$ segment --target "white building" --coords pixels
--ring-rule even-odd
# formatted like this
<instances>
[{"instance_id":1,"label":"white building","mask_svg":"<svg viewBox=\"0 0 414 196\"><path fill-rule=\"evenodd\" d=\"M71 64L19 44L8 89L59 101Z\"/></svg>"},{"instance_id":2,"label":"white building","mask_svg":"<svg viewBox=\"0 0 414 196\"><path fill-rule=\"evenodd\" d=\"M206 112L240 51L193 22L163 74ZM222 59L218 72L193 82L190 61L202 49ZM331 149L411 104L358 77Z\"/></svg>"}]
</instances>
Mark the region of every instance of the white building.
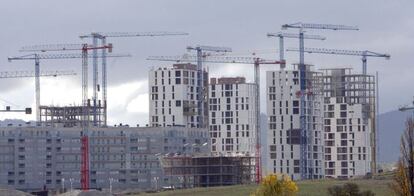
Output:
<instances>
[{"instance_id":1,"label":"white building","mask_svg":"<svg viewBox=\"0 0 414 196\"><path fill-rule=\"evenodd\" d=\"M203 97L201 104L198 100L198 93L199 89L198 80L199 76L196 65L190 64L175 64L171 67L152 68L149 73L149 93L150 105L149 116L150 126L173 126L196 127L204 127L207 125L201 125L201 118L204 118L203 122L207 122L208 116L207 110L204 110L203 115L199 110L199 105L204 103L204 108L207 108L207 97ZM208 73L204 70L204 86L207 87L208 83ZM206 91L207 88L203 89Z\"/></svg>"},{"instance_id":2,"label":"white building","mask_svg":"<svg viewBox=\"0 0 414 196\"><path fill-rule=\"evenodd\" d=\"M320 87L320 83L315 76L319 74L310 70L310 66L305 66L304 72L299 71L298 66L294 66L294 70L266 71L267 103L268 127L267 141L268 147L267 162L264 174L275 173L288 174L293 180L302 179L316 179L323 178L324 174L323 147L322 110L322 97ZM302 96L305 102L301 102Z\"/></svg>"},{"instance_id":3,"label":"white building","mask_svg":"<svg viewBox=\"0 0 414 196\"><path fill-rule=\"evenodd\" d=\"M325 174L327 177L342 178L351 178L355 176L362 176L374 171L375 165L375 80L374 76L356 74L352 74L350 69L328 69L324 71L323 79L324 85L324 108L325 152Z\"/></svg>"},{"instance_id":4,"label":"white building","mask_svg":"<svg viewBox=\"0 0 414 196\"><path fill-rule=\"evenodd\" d=\"M211 149L213 153L222 154L246 154L255 155L257 122L255 102L256 100L255 96L256 86L254 83L246 83L245 78L243 77L235 77L233 78L212 78L209 87L209 128L211 140Z\"/></svg>"}]
</instances>

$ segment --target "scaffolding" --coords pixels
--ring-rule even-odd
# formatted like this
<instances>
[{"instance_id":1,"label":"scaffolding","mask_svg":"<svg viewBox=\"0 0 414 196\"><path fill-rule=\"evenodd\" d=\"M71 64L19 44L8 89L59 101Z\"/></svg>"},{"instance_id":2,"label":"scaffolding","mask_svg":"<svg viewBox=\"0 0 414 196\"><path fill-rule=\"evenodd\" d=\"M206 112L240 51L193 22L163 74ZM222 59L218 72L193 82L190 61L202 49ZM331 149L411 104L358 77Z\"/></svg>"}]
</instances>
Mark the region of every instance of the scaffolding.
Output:
<instances>
[{"instance_id":1,"label":"scaffolding","mask_svg":"<svg viewBox=\"0 0 414 196\"><path fill-rule=\"evenodd\" d=\"M243 184L251 184L255 183L255 157L251 156L197 156L193 157L189 156L175 156L171 157L163 157L161 160L164 174L170 180L171 186L184 188L195 187L202 187L221 186Z\"/></svg>"},{"instance_id":2,"label":"scaffolding","mask_svg":"<svg viewBox=\"0 0 414 196\"><path fill-rule=\"evenodd\" d=\"M105 105L101 105L101 100L95 106L91 106L90 100L88 100L86 108L85 106L40 106L40 125L46 127L79 127L82 125L83 119L89 119L89 124L98 127L104 127L104 111L106 110ZM95 111L97 116L96 120L93 119ZM89 115L89 117L83 118L85 115Z\"/></svg>"}]
</instances>

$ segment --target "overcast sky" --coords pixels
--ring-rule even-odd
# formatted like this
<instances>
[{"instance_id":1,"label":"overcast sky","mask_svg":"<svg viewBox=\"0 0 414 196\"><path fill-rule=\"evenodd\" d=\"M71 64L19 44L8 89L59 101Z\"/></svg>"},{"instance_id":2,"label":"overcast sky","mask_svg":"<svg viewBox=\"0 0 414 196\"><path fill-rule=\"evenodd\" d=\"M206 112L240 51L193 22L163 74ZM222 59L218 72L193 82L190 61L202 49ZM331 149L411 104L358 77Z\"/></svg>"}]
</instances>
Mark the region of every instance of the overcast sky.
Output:
<instances>
[{"instance_id":1,"label":"overcast sky","mask_svg":"<svg viewBox=\"0 0 414 196\"><path fill-rule=\"evenodd\" d=\"M267 32L279 32L282 24L300 22L358 25L360 31L338 31L308 30L307 34L318 34L328 37L325 41L306 41L306 47L316 47L359 50L368 50L391 54L392 59L372 58L368 59L368 71L372 74L379 71L380 103L380 113L395 110L398 106L410 103L413 95L414 71L412 60L414 48L414 2L410 0L381 0L347 1L315 0L311 1L297 0L280 1L272 0L114 0L1 0L0 5L0 23L2 27L0 34L0 71L25 70L34 70L34 61L25 61L7 62L7 56L22 55L18 51L21 46L40 44L67 43L80 43L79 34L95 31L103 32L124 31L182 31L190 33L190 36L172 37L143 37L108 39L114 46L114 53L130 53L134 57L126 59L109 59L109 66L109 123L147 124L148 120L148 90L147 75L151 66L170 65L166 63L144 60L148 55L180 55L187 53L185 46L199 44L232 47L235 53L247 56L254 51L264 58L277 58L277 40L265 37ZM79 75L75 77L41 78L41 105L56 105L79 104L81 100L80 72L81 64L80 60L68 60L64 61L46 60L41 62L41 70L75 70ZM0 107L11 105L16 108L30 106L34 107L34 79L2 79L0 83ZM356 56L336 56L312 54L305 57L306 62L314 64L318 68L341 67L352 67L357 72L361 72L361 58ZM237 65L210 65L210 76L245 76L252 81L252 67ZM28 116L6 113L2 113L0 119L15 118L34 119L34 115ZM289 64L297 61L298 53L285 53ZM298 40L285 40L286 47L297 47ZM270 66L264 70L277 70L276 66Z\"/></svg>"}]
</instances>

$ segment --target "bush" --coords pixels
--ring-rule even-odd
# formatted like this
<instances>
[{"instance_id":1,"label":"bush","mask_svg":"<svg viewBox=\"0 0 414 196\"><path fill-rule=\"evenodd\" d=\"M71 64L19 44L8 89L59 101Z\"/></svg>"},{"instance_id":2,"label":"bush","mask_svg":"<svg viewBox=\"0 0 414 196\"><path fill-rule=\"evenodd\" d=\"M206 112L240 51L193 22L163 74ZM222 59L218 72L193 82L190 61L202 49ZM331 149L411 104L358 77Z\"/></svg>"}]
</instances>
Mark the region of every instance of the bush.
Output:
<instances>
[{"instance_id":1,"label":"bush","mask_svg":"<svg viewBox=\"0 0 414 196\"><path fill-rule=\"evenodd\" d=\"M332 196L375 196L375 194L371 191L370 190L361 192L358 185L354 183L347 183L342 186L335 186L328 188L328 194Z\"/></svg>"},{"instance_id":2,"label":"bush","mask_svg":"<svg viewBox=\"0 0 414 196\"><path fill-rule=\"evenodd\" d=\"M275 174L270 174L264 178L255 193L252 194L252 196L290 196L295 195L298 190L298 188L295 182L294 182L288 177L284 175L279 176Z\"/></svg>"}]
</instances>

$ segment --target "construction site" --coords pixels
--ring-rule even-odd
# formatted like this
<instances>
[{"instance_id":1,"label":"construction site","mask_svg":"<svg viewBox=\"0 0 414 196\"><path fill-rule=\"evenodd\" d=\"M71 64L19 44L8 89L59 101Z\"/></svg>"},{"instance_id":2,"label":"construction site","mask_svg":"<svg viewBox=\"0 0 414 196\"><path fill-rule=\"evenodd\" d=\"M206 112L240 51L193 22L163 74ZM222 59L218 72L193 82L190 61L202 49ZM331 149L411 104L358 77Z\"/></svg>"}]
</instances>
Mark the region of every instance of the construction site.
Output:
<instances>
[{"instance_id":1,"label":"construction site","mask_svg":"<svg viewBox=\"0 0 414 196\"><path fill-rule=\"evenodd\" d=\"M142 32L90 33L79 35L83 39L89 39L91 43L71 44L55 44L26 46L19 50L28 54L8 58L9 62L22 61L34 62L34 72L1 72L0 78L12 78L31 77L35 78L35 108L13 109L9 107L1 112L20 112L28 114L34 111L35 123L22 126L12 125L0 128L0 171L0 185L28 192L42 190L57 194L75 189L84 190L114 190L157 191L165 189L205 187L260 183L263 177L272 173L285 174L294 180L310 180L328 177L346 179L376 173L377 109L378 78L367 71L367 57L390 58L390 55L373 52L314 48L305 48L304 39L323 40L327 39L319 35L308 35L305 30L359 31L357 26L303 23L281 24L282 32L266 34L279 40L279 59L267 59L256 56L232 56L232 48L201 45L185 47L190 52L195 51L195 55L191 54L172 56L149 56L146 60L167 62L165 67L145 70L149 72L148 85L149 121L145 127L133 127L128 125L108 126L108 105L112 104L108 97L108 79L107 58L127 58L132 55L111 53L115 46L106 39L167 36L188 36L186 32ZM76 75L73 71L59 72L40 72L40 61L81 59L81 80L82 100L77 100L78 105L41 105L40 78L50 76ZM347 68L323 69L305 63L305 53L355 56L362 57L362 73L356 73ZM213 67L218 64L237 64L253 70L250 76L239 76L216 78L210 80L207 65ZM298 63L288 64L284 54L284 38L299 39L299 48L290 48L285 51L299 52ZM260 73L264 65L279 68L266 73L265 92L260 92L263 78ZM266 99L265 105L267 118L265 128L261 122L261 97ZM247 83L245 77L250 77L254 80Z\"/></svg>"},{"instance_id":2,"label":"construction site","mask_svg":"<svg viewBox=\"0 0 414 196\"><path fill-rule=\"evenodd\" d=\"M183 188L206 187L235 185L242 184L255 184L255 157L241 156L216 156L199 154L195 156L183 156L163 157L161 161L164 174L167 178L171 178L175 177L180 180L171 185L176 187Z\"/></svg>"}]
</instances>

